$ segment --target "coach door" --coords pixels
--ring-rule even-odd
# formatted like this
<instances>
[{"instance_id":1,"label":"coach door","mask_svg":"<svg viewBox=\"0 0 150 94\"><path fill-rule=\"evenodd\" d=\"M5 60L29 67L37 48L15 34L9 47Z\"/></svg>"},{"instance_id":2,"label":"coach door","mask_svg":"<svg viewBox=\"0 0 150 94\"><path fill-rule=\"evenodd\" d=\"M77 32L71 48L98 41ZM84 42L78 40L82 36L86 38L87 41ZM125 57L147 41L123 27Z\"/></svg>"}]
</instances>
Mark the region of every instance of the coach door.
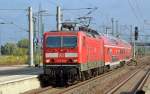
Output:
<instances>
[{"instance_id":1,"label":"coach door","mask_svg":"<svg viewBox=\"0 0 150 94\"><path fill-rule=\"evenodd\" d=\"M104 66L104 59L105 61L104 57L105 59L104 48L104 42L101 38L100 43L100 53L99 51L100 57L100 66Z\"/></svg>"}]
</instances>

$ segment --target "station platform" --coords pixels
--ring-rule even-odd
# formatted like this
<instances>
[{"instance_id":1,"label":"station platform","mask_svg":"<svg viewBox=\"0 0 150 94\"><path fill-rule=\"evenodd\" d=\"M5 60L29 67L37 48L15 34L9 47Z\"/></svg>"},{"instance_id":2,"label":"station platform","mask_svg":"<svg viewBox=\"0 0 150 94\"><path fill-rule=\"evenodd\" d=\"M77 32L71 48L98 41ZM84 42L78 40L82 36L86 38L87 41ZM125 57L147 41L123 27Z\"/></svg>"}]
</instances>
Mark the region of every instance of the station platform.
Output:
<instances>
[{"instance_id":1,"label":"station platform","mask_svg":"<svg viewBox=\"0 0 150 94\"><path fill-rule=\"evenodd\" d=\"M9 82L14 81L18 79L20 79L28 77L33 77L34 75L34 77L39 75L39 74L43 73L42 68L43 67L29 67L25 65L21 66L15 65L17 66L0 67L0 84Z\"/></svg>"},{"instance_id":2,"label":"station platform","mask_svg":"<svg viewBox=\"0 0 150 94\"><path fill-rule=\"evenodd\" d=\"M19 94L32 89L38 88L40 87L40 83L37 77L38 77L38 75L43 73L43 71L42 67L32 67L24 66L20 66L16 65L18 66L0 66L0 94L11 94L12 91L13 93L14 94Z\"/></svg>"}]
</instances>

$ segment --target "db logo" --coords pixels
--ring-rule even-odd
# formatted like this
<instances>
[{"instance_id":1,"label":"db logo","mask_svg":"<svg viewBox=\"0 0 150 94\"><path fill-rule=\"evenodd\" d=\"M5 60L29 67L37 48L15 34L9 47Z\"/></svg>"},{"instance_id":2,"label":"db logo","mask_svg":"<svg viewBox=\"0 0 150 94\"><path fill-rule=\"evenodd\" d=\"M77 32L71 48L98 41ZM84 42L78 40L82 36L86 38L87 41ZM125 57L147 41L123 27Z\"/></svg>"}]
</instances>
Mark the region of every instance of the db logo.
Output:
<instances>
[{"instance_id":1,"label":"db logo","mask_svg":"<svg viewBox=\"0 0 150 94\"><path fill-rule=\"evenodd\" d=\"M63 53L59 53L59 57L65 57L65 54Z\"/></svg>"}]
</instances>

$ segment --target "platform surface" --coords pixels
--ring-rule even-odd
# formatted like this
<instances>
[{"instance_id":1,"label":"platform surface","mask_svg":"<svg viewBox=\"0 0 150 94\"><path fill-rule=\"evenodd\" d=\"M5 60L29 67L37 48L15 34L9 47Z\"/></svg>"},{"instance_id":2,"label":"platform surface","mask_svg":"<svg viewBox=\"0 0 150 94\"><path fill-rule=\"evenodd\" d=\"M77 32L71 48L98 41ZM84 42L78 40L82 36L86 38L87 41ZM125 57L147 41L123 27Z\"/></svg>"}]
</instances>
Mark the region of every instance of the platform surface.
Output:
<instances>
[{"instance_id":1,"label":"platform surface","mask_svg":"<svg viewBox=\"0 0 150 94\"><path fill-rule=\"evenodd\" d=\"M8 67L4 66L6 67L2 66L4 67L0 67L0 84L11 82L18 80L32 77L36 77L40 74L44 72L43 71L42 67L35 67L21 66L6 66Z\"/></svg>"}]
</instances>

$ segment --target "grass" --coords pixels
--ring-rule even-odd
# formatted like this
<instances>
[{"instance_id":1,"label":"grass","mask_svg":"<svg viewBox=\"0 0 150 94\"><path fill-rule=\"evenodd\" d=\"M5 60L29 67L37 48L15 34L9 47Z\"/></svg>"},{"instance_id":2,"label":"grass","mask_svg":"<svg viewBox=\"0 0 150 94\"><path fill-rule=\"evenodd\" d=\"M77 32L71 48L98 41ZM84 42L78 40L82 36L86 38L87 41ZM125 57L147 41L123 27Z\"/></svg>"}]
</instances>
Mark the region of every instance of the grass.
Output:
<instances>
[{"instance_id":1,"label":"grass","mask_svg":"<svg viewBox=\"0 0 150 94\"><path fill-rule=\"evenodd\" d=\"M27 64L28 60L28 56L24 55L25 56L0 56L0 65L16 65Z\"/></svg>"},{"instance_id":2,"label":"grass","mask_svg":"<svg viewBox=\"0 0 150 94\"><path fill-rule=\"evenodd\" d=\"M36 54L34 54L34 63L37 64L41 64L42 62L42 55Z\"/></svg>"}]
</instances>

